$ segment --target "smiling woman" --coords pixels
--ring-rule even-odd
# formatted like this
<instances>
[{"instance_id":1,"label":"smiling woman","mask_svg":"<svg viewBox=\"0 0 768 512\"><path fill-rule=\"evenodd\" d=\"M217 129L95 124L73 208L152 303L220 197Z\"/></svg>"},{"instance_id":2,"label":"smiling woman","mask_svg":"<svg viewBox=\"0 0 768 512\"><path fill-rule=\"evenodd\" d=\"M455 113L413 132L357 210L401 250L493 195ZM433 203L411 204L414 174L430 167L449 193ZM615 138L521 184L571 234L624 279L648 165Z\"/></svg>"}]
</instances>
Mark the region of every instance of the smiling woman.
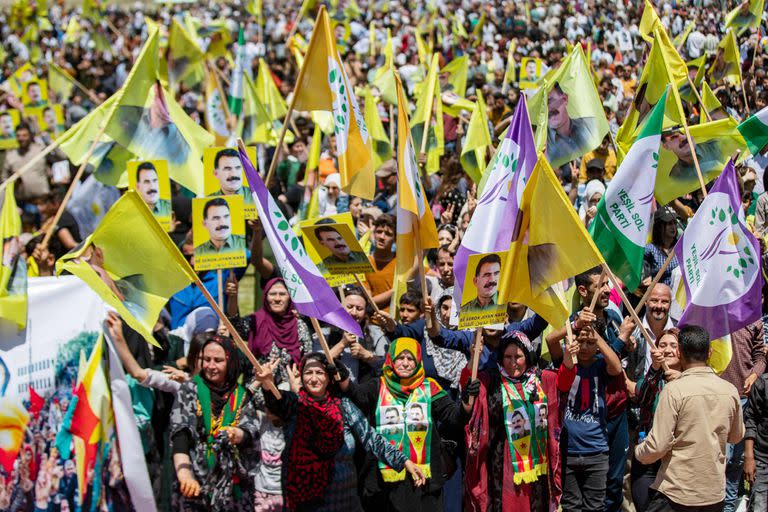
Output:
<instances>
[{"instance_id":1,"label":"smiling woman","mask_svg":"<svg viewBox=\"0 0 768 512\"><path fill-rule=\"evenodd\" d=\"M248 464L255 460L252 447L257 430L253 405L244 387L237 383L241 373L239 354L230 339L212 335L204 344L201 353L202 372L181 386L171 414L171 437L173 449L173 460L178 480L179 492L173 494L177 501L177 509L186 511L209 510L233 511L252 510L252 493L250 487L252 479L248 477Z\"/></svg>"}]
</instances>

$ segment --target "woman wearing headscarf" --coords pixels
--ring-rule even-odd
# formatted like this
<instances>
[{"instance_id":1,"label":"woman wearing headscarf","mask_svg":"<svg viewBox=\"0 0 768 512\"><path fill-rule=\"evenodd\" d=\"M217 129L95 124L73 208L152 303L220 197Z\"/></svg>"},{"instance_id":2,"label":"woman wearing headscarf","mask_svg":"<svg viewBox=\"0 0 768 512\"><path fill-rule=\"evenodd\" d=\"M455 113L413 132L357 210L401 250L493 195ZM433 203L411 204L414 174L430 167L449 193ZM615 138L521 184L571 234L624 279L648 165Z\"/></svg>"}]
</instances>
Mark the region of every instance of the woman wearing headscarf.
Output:
<instances>
[{"instance_id":1,"label":"woman wearing headscarf","mask_svg":"<svg viewBox=\"0 0 768 512\"><path fill-rule=\"evenodd\" d=\"M202 371L180 387L171 414L170 434L173 451L173 461L178 481L178 492L174 493L175 509L185 511L240 511L253 510L251 482L247 465L256 458L251 451L257 429L254 423L255 411L244 387L237 383L241 373L240 357L233 343L229 338L213 335L202 345Z\"/></svg>"},{"instance_id":2,"label":"woman wearing headscarf","mask_svg":"<svg viewBox=\"0 0 768 512\"><path fill-rule=\"evenodd\" d=\"M283 493L286 509L290 511L337 512L362 512L357 485L357 471L353 459L356 449L366 452L396 471L407 471L417 486L424 484L424 477L419 468L372 428L361 411L349 399L340 397L334 378L339 372L344 380L348 379L348 370L342 365L329 364L324 354L315 352L304 356L299 367L300 388L298 393L283 392L279 400L270 393L265 394L267 408L281 419L285 426L286 447L283 453ZM271 372L266 367L255 376L264 385L273 379Z\"/></svg>"},{"instance_id":3,"label":"woman wearing headscarf","mask_svg":"<svg viewBox=\"0 0 768 512\"><path fill-rule=\"evenodd\" d=\"M286 285L282 278L272 278L266 282L263 288L263 306L248 317L232 316L230 318L241 336L247 340L250 350L261 362L277 360L278 382L287 382L289 369L300 362L303 355L312 350L312 337L304 321L298 319ZM232 283L228 283L228 290L230 290ZM234 296L238 293L235 287Z\"/></svg>"},{"instance_id":4,"label":"woman wearing headscarf","mask_svg":"<svg viewBox=\"0 0 768 512\"><path fill-rule=\"evenodd\" d=\"M556 509L560 494L560 467L558 443L560 431L558 393L556 385L557 372L546 370L542 371L532 364L532 344L526 335L518 330L503 335L497 350L498 365L482 371L478 374L480 385L471 418L465 429L467 448L465 491L465 509L498 512L504 511L543 512Z\"/></svg>"},{"instance_id":5,"label":"woman wearing headscarf","mask_svg":"<svg viewBox=\"0 0 768 512\"><path fill-rule=\"evenodd\" d=\"M597 212L597 205L604 194L606 190L606 186L599 180L591 180L586 185L584 199L579 209L579 216L584 225L588 228L595 217Z\"/></svg>"},{"instance_id":6,"label":"woman wearing headscarf","mask_svg":"<svg viewBox=\"0 0 768 512\"><path fill-rule=\"evenodd\" d=\"M344 382L342 386L353 401L365 412L379 434L421 468L428 480L424 489L416 489L407 481L405 473L383 462L367 457L361 470L363 481L363 499L366 511L442 511L442 489L445 482L446 469L441 454L441 436L437 426L443 431L459 431L468 419L470 409L468 404L459 407L434 379L426 377L422 360L421 345L416 339L401 337L391 343L383 367L382 378L360 385Z\"/></svg>"}]
</instances>

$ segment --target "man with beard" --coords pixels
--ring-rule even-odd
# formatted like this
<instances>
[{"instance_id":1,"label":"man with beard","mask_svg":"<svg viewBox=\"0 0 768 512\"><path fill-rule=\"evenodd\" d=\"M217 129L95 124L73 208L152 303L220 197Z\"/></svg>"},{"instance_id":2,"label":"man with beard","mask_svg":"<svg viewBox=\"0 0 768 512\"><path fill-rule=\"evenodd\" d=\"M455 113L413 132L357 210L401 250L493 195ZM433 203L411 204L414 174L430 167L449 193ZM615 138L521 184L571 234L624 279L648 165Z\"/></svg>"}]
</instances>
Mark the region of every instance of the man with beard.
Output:
<instances>
[{"instance_id":1,"label":"man with beard","mask_svg":"<svg viewBox=\"0 0 768 512\"><path fill-rule=\"evenodd\" d=\"M217 152L214 161L213 175L219 181L220 187L212 196L233 195L239 195L243 197L244 203L246 210L250 207L255 208L255 204L250 189L243 185L243 168L237 150L230 148L226 148Z\"/></svg>"},{"instance_id":2,"label":"man with beard","mask_svg":"<svg viewBox=\"0 0 768 512\"><path fill-rule=\"evenodd\" d=\"M10 175L24 166L45 149L42 145L34 141L31 129L27 124L22 122L16 128L16 137L19 147L7 151L5 155L5 162L0 175L0 181L7 179ZM20 183L17 182L17 198L22 201L30 201L50 193L50 189L47 171L47 162L52 162L62 158L60 151L54 151L45 159L39 160L19 178Z\"/></svg>"},{"instance_id":3,"label":"man with beard","mask_svg":"<svg viewBox=\"0 0 768 512\"><path fill-rule=\"evenodd\" d=\"M143 162L138 165L136 173L136 189L139 194L147 205L155 217L171 217L171 205L170 201L159 197L158 173L153 163L149 162Z\"/></svg>"},{"instance_id":4,"label":"man with beard","mask_svg":"<svg viewBox=\"0 0 768 512\"><path fill-rule=\"evenodd\" d=\"M675 321L669 316L672 297L671 287L663 283L657 283L651 292L645 306L645 314L642 319L643 326L652 338L654 343L660 338L663 332L676 325ZM651 364L651 346L642 334L640 328L636 325L630 337L631 341L630 346L635 346L626 359L627 361L626 371L628 379L636 383L641 377L645 376ZM631 324L628 320L627 325Z\"/></svg>"},{"instance_id":5,"label":"man with beard","mask_svg":"<svg viewBox=\"0 0 768 512\"><path fill-rule=\"evenodd\" d=\"M477 265L473 282L477 292L476 298L462 305L462 309L466 311L482 311L494 309L498 302L498 284L501 268L501 260L499 254L488 254L480 259Z\"/></svg>"},{"instance_id":6,"label":"man with beard","mask_svg":"<svg viewBox=\"0 0 768 512\"><path fill-rule=\"evenodd\" d=\"M226 200L222 198L216 198L208 201L203 208L203 225L207 230L209 234L209 240L199 246L195 247L194 252L195 256L212 255L245 250L245 243L244 236L239 236L231 234L231 228L230 207Z\"/></svg>"}]
</instances>

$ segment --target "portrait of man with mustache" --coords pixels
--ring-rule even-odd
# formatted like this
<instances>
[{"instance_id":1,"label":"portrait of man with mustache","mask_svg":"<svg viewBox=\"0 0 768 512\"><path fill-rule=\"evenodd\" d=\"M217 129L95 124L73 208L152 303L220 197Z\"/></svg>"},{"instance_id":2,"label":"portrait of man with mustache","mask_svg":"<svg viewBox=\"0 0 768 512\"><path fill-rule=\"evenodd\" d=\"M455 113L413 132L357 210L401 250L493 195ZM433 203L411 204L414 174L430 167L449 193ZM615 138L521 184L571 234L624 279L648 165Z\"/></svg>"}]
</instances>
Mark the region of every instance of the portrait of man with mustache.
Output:
<instances>
[{"instance_id":1,"label":"portrait of man with mustache","mask_svg":"<svg viewBox=\"0 0 768 512\"><path fill-rule=\"evenodd\" d=\"M359 252L353 252L342 235L334 226L321 226L314 229L318 242L330 251L330 254L324 258L322 263L327 266L335 264L358 263L368 261L363 253Z\"/></svg>"},{"instance_id":2,"label":"portrait of man with mustache","mask_svg":"<svg viewBox=\"0 0 768 512\"><path fill-rule=\"evenodd\" d=\"M237 150L230 148L224 148L217 152L214 161L213 175L218 180L220 188L211 194L212 196L233 195L239 195L243 197L244 203L246 210L256 207L249 187L244 185L242 164L239 157Z\"/></svg>"},{"instance_id":3,"label":"portrait of man with mustache","mask_svg":"<svg viewBox=\"0 0 768 512\"><path fill-rule=\"evenodd\" d=\"M155 165L151 162L142 162L137 166L136 175L136 190L147 205L155 217L171 217L171 204L170 200L160 198L158 173Z\"/></svg>"},{"instance_id":4,"label":"portrait of man with mustache","mask_svg":"<svg viewBox=\"0 0 768 512\"><path fill-rule=\"evenodd\" d=\"M499 255L492 253L482 257L476 266L474 277L472 281L477 293L476 298L462 305L462 309L466 311L481 311L494 309L498 302L498 286L501 268L501 259Z\"/></svg>"},{"instance_id":5,"label":"portrait of man with mustache","mask_svg":"<svg viewBox=\"0 0 768 512\"><path fill-rule=\"evenodd\" d=\"M209 234L209 240L195 248L194 252L195 256L212 255L245 250L245 241L244 236L234 235L231 232L231 223L230 206L224 198L219 197L208 200L203 209L203 218L202 222Z\"/></svg>"}]
</instances>

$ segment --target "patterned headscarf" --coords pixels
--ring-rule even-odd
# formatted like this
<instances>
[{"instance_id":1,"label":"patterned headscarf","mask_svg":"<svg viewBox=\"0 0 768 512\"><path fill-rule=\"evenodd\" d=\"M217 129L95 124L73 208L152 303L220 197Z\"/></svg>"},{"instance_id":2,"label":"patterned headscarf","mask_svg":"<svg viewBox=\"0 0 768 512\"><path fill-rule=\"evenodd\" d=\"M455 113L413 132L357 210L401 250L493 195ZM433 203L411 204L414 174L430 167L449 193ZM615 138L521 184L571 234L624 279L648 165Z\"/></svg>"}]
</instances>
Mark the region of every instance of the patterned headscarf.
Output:
<instances>
[{"instance_id":1,"label":"patterned headscarf","mask_svg":"<svg viewBox=\"0 0 768 512\"><path fill-rule=\"evenodd\" d=\"M422 385L426 375L423 365L421 347L418 341L412 338L406 337L401 337L391 343L383 365L383 381L392 395L401 400L407 400L412 391ZM396 374L394 367L394 362L397 357L405 351L409 352L416 361L416 366L412 374L406 377L401 377ZM441 397L445 392L437 382L430 378L430 388L432 391L432 400Z\"/></svg>"}]
</instances>

